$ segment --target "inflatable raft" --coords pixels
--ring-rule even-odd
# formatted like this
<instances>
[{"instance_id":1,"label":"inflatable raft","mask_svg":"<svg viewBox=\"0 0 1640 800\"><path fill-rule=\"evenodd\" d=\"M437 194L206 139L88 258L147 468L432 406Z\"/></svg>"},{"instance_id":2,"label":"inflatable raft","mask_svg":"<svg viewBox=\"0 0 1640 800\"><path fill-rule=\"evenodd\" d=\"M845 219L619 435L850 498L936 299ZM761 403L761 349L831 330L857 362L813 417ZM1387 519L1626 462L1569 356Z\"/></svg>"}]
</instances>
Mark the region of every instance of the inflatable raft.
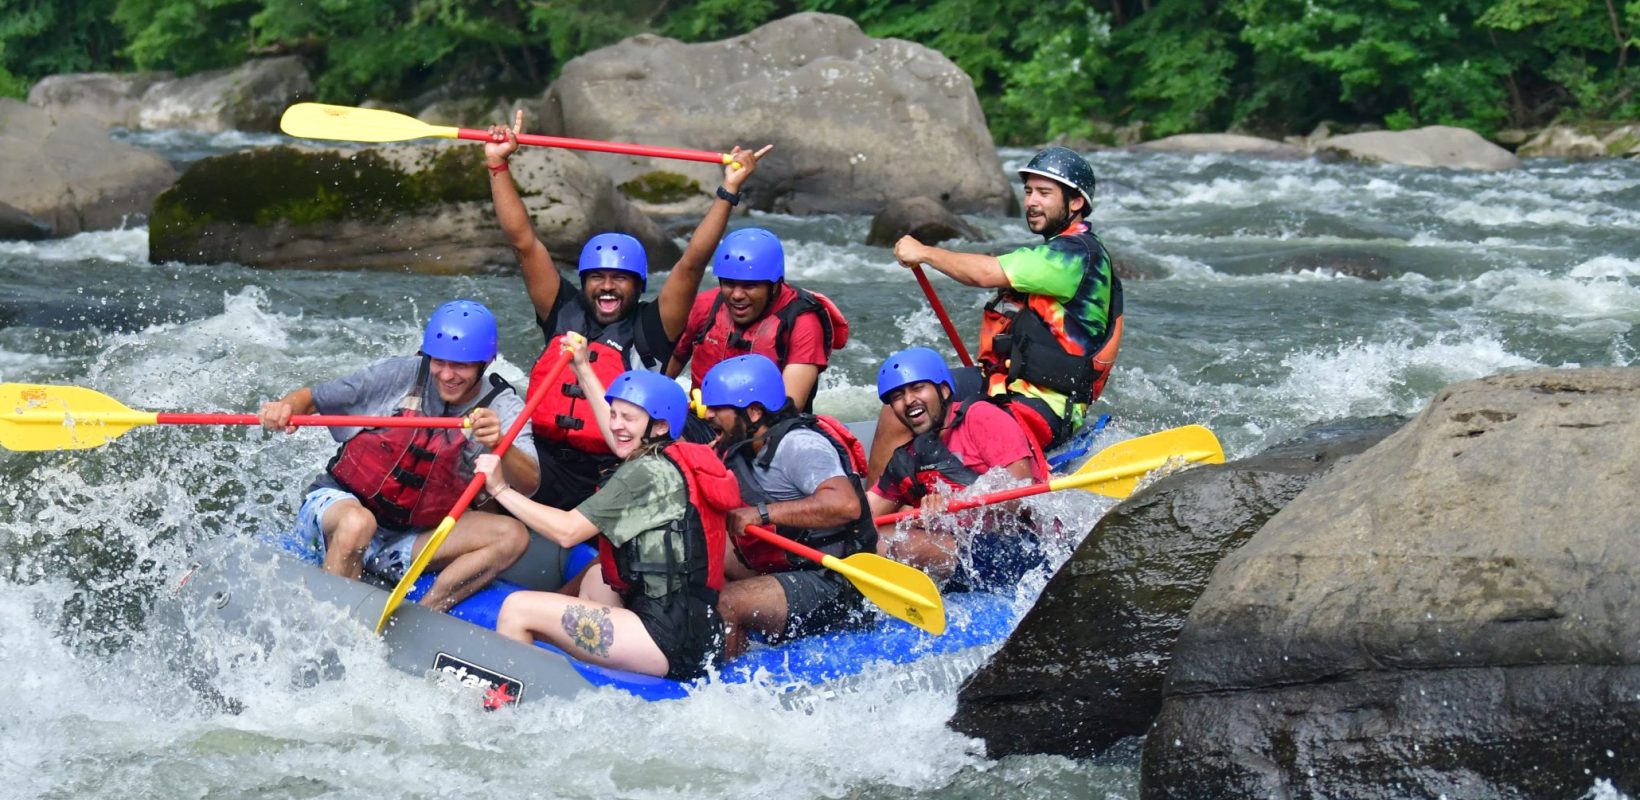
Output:
<instances>
[{"instance_id":1,"label":"inflatable raft","mask_svg":"<svg viewBox=\"0 0 1640 800\"><path fill-rule=\"evenodd\" d=\"M651 701L685 697L695 685L578 662L550 644L524 645L493 632L500 605L509 594L534 586L543 572L545 542L533 535L531 550L499 579L444 614L413 604L432 584L433 576L423 575L384 633L390 665L413 675L424 675L451 686L475 688L488 708L552 698L569 698L585 690L612 687ZM813 695L812 689L833 686L876 666L915 663L938 655L963 653L1000 642L1010 633L1022 612L1013 598L978 592L946 593L947 632L937 637L867 607L875 618L863 628L812 636L774 646L758 645L703 681L734 683L757 681L798 698ZM363 626L373 627L393 587L376 582L351 580L324 573L314 555L283 537L273 537L248 547L235 542L198 554L179 584L178 595L194 612L216 617L228 628L254 630L262 610L254 586L276 586L340 608ZM1061 471L1071 471L1086 451L1104 423L1102 418L1058 453ZM917 681L928 689L964 678L965 670L932 671ZM589 561L592 548L584 545L557 568L574 575Z\"/></svg>"}]
</instances>

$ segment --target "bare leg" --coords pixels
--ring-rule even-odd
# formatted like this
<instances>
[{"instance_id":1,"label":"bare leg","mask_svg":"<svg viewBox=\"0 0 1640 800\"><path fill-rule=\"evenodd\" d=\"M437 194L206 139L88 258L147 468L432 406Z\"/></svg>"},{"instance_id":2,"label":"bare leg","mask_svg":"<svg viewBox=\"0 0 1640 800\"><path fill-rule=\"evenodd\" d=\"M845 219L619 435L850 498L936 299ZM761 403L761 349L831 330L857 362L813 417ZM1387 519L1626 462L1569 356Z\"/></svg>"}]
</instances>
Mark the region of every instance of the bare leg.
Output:
<instances>
[{"instance_id":1,"label":"bare leg","mask_svg":"<svg viewBox=\"0 0 1640 800\"><path fill-rule=\"evenodd\" d=\"M728 582L720 593L718 608L725 624L725 659L732 659L744 653L748 645L748 634L754 630L767 636L778 636L784 632L787 624L788 606L784 591L775 577L767 575Z\"/></svg>"},{"instance_id":2,"label":"bare leg","mask_svg":"<svg viewBox=\"0 0 1640 800\"><path fill-rule=\"evenodd\" d=\"M738 581L756 577L761 574L744 563L737 553L733 543L726 538L723 565L726 581Z\"/></svg>"},{"instance_id":3,"label":"bare leg","mask_svg":"<svg viewBox=\"0 0 1640 800\"><path fill-rule=\"evenodd\" d=\"M362 506L356 499L349 498L336 501L325 510L320 522L321 532L326 542L326 552L323 568L327 573L357 580L362 576L364 555L377 529L377 522L373 514Z\"/></svg>"},{"instance_id":4,"label":"bare leg","mask_svg":"<svg viewBox=\"0 0 1640 800\"><path fill-rule=\"evenodd\" d=\"M512 594L504 601L498 617L496 632L529 645L538 640L545 640L581 660L604 666L663 677L669 670L668 661L650 637L637 615L628 610L550 592L525 591Z\"/></svg>"},{"instance_id":5,"label":"bare leg","mask_svg":"<svg viewBox=\"0 0 1640 800\"><path fill-rule=\"evenodd\" d=\"M894 451L912 439L912 433L893 412L889 406L884 405L880 412L875 434L871 444L868 462L869 472L866 485L870 487L876 485Z\"/></svg>"},{"instance_id":6,"label":"bare leg","mask_svg":"<svg viewBox=\"0 0 1640 800\"><path fill-rule=\"evenodd\" d=\"M434 584L419 601L422 606L445 612L486 585L521 557L528 545L528 532L517 519L474 510L461 517L428 565L438 572ZM432 536L430 531L417 535L414 550L418 554Z\"/></svg>"},{"instance_id":7,"label":"bare leg","mask_svg":"<svg viewBox=\"0 0 1640 800\"><path fill-rule=\"evenodd\" d=\"M957 550L958 544L954 535L947 532L930 532L918 524L892 536L880 536L877 548L879 555L922 569L937 581L942 581L954 574L957 564Z\"/></svg>"}]
</instances>

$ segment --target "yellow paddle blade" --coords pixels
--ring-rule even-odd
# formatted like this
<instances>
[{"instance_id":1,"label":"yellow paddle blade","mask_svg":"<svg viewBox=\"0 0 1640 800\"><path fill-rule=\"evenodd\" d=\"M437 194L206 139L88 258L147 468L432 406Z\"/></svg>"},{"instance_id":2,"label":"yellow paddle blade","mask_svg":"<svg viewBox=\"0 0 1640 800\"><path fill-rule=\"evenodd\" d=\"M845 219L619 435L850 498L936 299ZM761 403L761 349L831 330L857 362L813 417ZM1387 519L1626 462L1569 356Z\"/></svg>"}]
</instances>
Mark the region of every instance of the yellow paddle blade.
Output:
<instances>
[{"instance_id":1,"label":"yellow paddle blade","mask_svg":"<svg viewBox=\"0 0 1640 800\"><path fill-rule=\"evenodd\" d=\"M920 570L871 553L859 553L842 560L826 555L821 564L843 574L866 598L889 614L934 635L942 635L946 628L946 616L942 597L931 579Z\"/></svg>"},{"instance_id":2,"label":"yellow paddle blade","mask_svg":"<svg viewBox=\"0 0 1640 800\"><path fill-rule=\"evenodd\" d=\"M122 435L133 427L156 424L157 414L132 410L105 394L81 387L6 383L0 385L0 446L16 451L70 450L94 448Z\"/></svg>"},{"instance_id":3,"label":"yellow paddle blade","mask_svg":"<svg viewBox=\"0 0 1640 800\"><path fill-rule=\"evenodd\" d=\"M1188 425L1123 441L1104 449L1091 458L1071 476L1051 481L1052 489L1079 488L1110 497L1125 498L1131 495L1139 478L1177 458L1198 463L1224 463L1223 449L1213 432L1202 425Z\"/></svg>"},{"instance_id":4,"label":"yellow paddle blade","mask_svg":"<svg viewBox=\"0 0 1640 800\"><path fill-rule=\"evenodd\" d=\"M402 602L419 577L425 570L434 555L457 521L454 517L447 516L441 522L390 594L378 620L375 631L378 635L382 633L391 615Z\"/></svg>"},{"instance_id":5,"label":"yellow paddle blade","mask_svg":"<svg viewBox=\"0 0 1640 800\"><path fill-rule=\"evenodd\" d=\"M362 142L393 142L421 138L458 138L458 128L450 126L434 126L409 116L391 111L313 103L297 103L287 108L281 117L280 129L288 135L305 138Z\"/></svg>"}]
</instances>

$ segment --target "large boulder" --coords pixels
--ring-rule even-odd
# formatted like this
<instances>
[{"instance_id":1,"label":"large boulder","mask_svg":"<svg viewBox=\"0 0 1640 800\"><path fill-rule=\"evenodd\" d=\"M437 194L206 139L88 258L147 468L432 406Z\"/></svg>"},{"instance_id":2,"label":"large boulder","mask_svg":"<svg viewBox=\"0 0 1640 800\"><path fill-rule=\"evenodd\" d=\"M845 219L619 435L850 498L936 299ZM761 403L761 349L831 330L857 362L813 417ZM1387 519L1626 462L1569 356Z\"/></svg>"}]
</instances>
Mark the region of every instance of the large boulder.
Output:
<instances>
[{"instance_id":1,"label":"large boulder","mask_svg":"<svg viewBox=\"0 0 1640 800\"><path fill-rule=\"evenodd\" d=\"M1144 797L1578 797L1603 780L1632 797L1640 788L1640 508L1634 499L1640 456L1640 368L1521 371L1458 384L1441 391L1419 417L1377 446L1330 473L1287 505L1249 543L1221 562L1179 636L1161 713L1147 739L1142 762Z\"/></svg>"},{"instance_id":2,"label":"large boulder","mask_svg":"<svg viewBox=\"0 0 1640 800\"><path fill-rule=\"evenodd\" d=\"M4 202L0 202L0 241L9 240L19 240L30 241L48 238L52 235L51 227L42 221Z\"/></svg>"},{"instance_id":3,"label":"large boulder","mask_svg":"<svg viewBox=\"0 0 1640 800\"><path fill-rule=\"evenodd\" d=\"M965 239L971 241L987 241L987 237L961 217L953 213L936 199L924 195L893 200L872 218L866 241L868 245L891 247L903 236L910 235L925 244L932 245L951 239Z\"/></svg>"},{"instance_id":4,"label":"large boulder","mask_svg":"<svg viewBox=\"0 0 1640 800\"><path fill-rule=\"evenodd\" d=\"M462 143L434 142L372 149L274 147L244 151L197 161L157 200L150 229L150 260L192 263L235 262L252 266L400 270L436 273L461 273L517 263L495 220L481 148ZM512 157L511 166L538 234L559 265L574 266L583 242L600 231L624 231L637 237L647 248L651 269L670 269L681 253L651 220L634 210L603 175L574 152L529 147Z\"/></svg>"},{"instance_id":5,"label":"large boulder","mask_svg":"<svg viewBox=\"0 0 1640 800\"><path fill-rule=\"evenodd\" d=\"M1174 640L1217 561L1241 545L1292 498L1340 461L1376 444L1404 421L1399 418L1374 418L1318 426L1293 441L1228 464L1193 468L1157 481L1107 513L1060 570L1002 648L962 689L951 727L984 740L990 757L1021 753L1048 753L1082 757L1101 753L1126 738L1144 735L1159 710Z\"/></svg>"},{"instance_id":6,"label":"large boulder","mask_svg":"<svg viewBox=\"0 0 1640 800\"><path fill-rule=\"evenodd\" d=\"M1575 159L1633 156L1640 153L1640 125L1632 124L1623 125L1579 126L1556 124L1544 129L1517 150L1517 154L1523 157L1559 157Z\"/></svg>"},{"instance_id":7,"label":"large boulder","mask_svg":"<svg viewBox=\"0 0 1640 800\"><path fill-rule=\"evenodd\" d=\"M55 114L9 98L0 98L0 202L12 207L35 222L45 225L53 236L67 236L84 231L139 224L147 217L155 197L176 179L176 171L159 155L112 140L96 121L73 112Z\"/></svg>"},{"instance_id":8,"label":"large boulder","mask_svg":"<svg viewBox=\"0 0 1640 800\"><path fill-rule=\"evenodd\" d=\"M901 40L869 38L847 17L801 12L725 41L691 45L652 35L641 35L570 60L543 99L542 124L552 134L722 151L737 143L750 148L774 142L776 149L747 183L748 203L758 209L794 213L873 213L891 199L911 195L933 195L958 213L1004 214L1011 194L970 78L946 57L929 48ZM702 163L605 155L592 157L621 185L652 172L671 173L698 184L702 204L721 180L721 168Z\"/></svg>"},{"instance_id":9,"label":"large boulder","mask_svg":"<svg viewBox=\"0 0 1640 800\"><path fill-rule=\"evenodd\" d=\"M1429 126L1405 131L1377 131L1349 134L1328 138L1316 143L1314 153L1325 159L1338 159L1406 166L1488 170L1516 169L1521 164L1515 155L1468 129L1445 126Z\"/></svg>"},{"instance_id":10,"label":"large boulder","mask_svg":"<svg viewBox=\"0 0 1640 800\"><path fill-rule=\"evenodd\" d=\"M47 77L35 85L29 93L29 103L51 110L76 110L97 119L102 126L141 129L186 129L212 132L228 130L276 131L279 117L288 104L313 97L313 82L302 60L297 55L247 61L238 67L176 78L168 73L142 73L127 75L100 73L69 74Z\"/></svg>"}]
</instances>

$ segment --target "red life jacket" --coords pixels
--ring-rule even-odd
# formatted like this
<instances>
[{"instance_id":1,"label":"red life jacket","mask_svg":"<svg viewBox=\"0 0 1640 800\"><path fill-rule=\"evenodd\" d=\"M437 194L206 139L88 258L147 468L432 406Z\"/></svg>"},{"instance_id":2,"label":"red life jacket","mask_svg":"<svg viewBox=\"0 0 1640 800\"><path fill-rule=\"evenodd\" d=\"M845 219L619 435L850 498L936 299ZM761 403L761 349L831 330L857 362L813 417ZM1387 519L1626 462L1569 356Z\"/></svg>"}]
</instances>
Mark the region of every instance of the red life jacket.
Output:
<instances>
[{"instance_id":1,"label":"red life jacket","mask_svg":"<svg viewBox=\"0 0 1640 800\"><path fill-rule=\"evenodd\" d=\"M724 579L722 562L726 543L725 512L741 505L737 481L709 446L678 441L669 444L661 451L683 476L688 493L688 507L684 516L674 521L661 533L648 532L632 539L617 549L603 536L598 537L601 573L606 583L624 598L643 590L643 577L647 574L663 575L668 594L686 592L715 606ZM641 561L639 557L639 538L656 535L666 536L666 561L659 563ZM682 551L683 561L674 560L673 554Z\"/></svg>"},{"instance_id":2,"label":"red life jacket","mask_svg":"<svg viewBox=\"0 0 1640 800\"><path fill-rule=\"evenodd\" d=\"M576 293L558 312L555 332L532 370L530 380L532 387L543 378L557 358L565 335L572 332L582 334L587 338L588 360L604 386L608 386L621 374L631 369L658 370L663 364L644 364L641 354L650 350L641 341L641 326L637 325L637 312L632 313L606 326L599 327L588 309L583 295ZM559 379L559 386L549 392L532 415L533 436L542 441L564 445L581 452L600 455L611 455L573 370L564 370ZM567 284L559 291L569 291Z\"/></svg>"},{"instance_id":3,"label":"red life jacket","mask_svg":"<svg viewBox=\"0 0 1640 800\"><path fill-rule=\"evenodd\" d=\"M1048 470L1045 456L1017 407L1005 399L982 396L958 403L949 423L942 428L938 427L918 435L894 452L884 470L883 478L915 507L929 494L943 487L958 490L972 485L982 476L967 466L960 456L951 451L940 434L945 430L956 432L964 422L967 412L975 403L986 402L1006 409L1026 434L1025 438L1031 450L1033 479L1040 481L1047 480Z\"/></svg>"},{"instance_id":4,"label":"red life jacket","mask_svg":"<svg viewBox=\"0 0 1640 800\"><path fill-rule=\"evenodd\" d=\"M694 337L690 364L693 387L700 387L707 372L718 363L732 357L753 353L765 355L783 370L789 360L791 332L798 315L814 312L820 322L826 354L847 345L850 325L837 306L822 294L790 286L782 282L775 286L776 297L769 310L744 330L738 330L725 306L721 291L709 290L698 294L690 318L705 305L705 323ZM800 399L804 408L811 407L813 395Z\"/></svg>"},{"instance_id":5,"label":"red life jacket","mask_svg":"<svg viewBox=\"0 0 1640 800\"><path fill-rule=\"evenodd\" d=\"M796 428L811 430L822 436L835 448L844 471L855 491L861 511L855 520L833 527L813 530L781 525L775 526L776 533L841 559L859 552L875 552L877 533L863 488L862 477L867 471L864 448L843 423L827 416L795 414L772 425L765 436L762 452L754 455L751 441L740 442L724 458L738 479L740 494L747 506L777 501L764 492L754 476L758 469L767 470L785 436ZM763 574L819 567L812 562L795 556L776 546L749 534L734 537L733 543L739 556L749 567Z\"/></svg>"},{"instance_id":6,"label":"red life jacket","mask_svg":"<svg viewBox=\"0 0 1640 800\"><path fill-rule=\"evenodd\" d=\"M436 526L450 513L474 474L463 452L467 442L463 431L455 429L415 428L377 428L363 430L344 442L326 469L341 487L358 498L383 527L399 530L418 530ZM424 356L414 385L393 416L421 416L419 411L429 374L429 360ZM501 391L512 388L494 373L490 377L492 388L474 407L487 407Z\"/></svg>"},{"instance_id":7,"label":"red life jacket","mask_svg":"<svg viewBox=\"0 0 1640 800\"><path fill-rule=\"evenodd\" d=\"M1054 298L1003 290L985 306L982 322L980 362L987 378L987 392L996 396L1007 392L1006 385L1020 379L1066 396L1071 404L1090 403L1099 398L1118 354L1123 326L1123 292L1121 283L1112 268L1108 320L1104 333L1087 347L1074 340L1066 328L1063 308ZM1058 235L1079 242L1089 254L1105 252L1102 244L1083 221L1077 223Z\"/></svg>"}]
</instances>

